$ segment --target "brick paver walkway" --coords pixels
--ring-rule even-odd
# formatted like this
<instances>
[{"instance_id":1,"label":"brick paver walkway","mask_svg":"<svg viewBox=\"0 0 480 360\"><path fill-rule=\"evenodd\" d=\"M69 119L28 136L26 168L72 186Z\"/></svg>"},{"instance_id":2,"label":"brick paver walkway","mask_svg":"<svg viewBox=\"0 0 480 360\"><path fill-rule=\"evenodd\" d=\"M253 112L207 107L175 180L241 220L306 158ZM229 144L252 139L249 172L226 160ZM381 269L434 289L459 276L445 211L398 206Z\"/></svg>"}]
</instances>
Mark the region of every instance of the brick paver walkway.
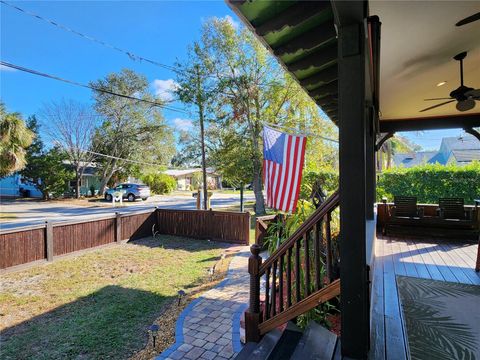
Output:
<instances>
[{"instance_id":1,"label":"brick paver walkway","mask_svg":"<svg viewBox=\"0 0 480 360\"><path fill-rule=\"evenodd\" d=\"M176 343L157 357L157 360L199 359L216 360L234 358L241 349L240 336L240 319L242 314L248 306L249 284L248 265L248 258L250 254L249 247L245 245L231 261L226 279L216 287L210 290L189 304L182 313L177 321L176 328Z\"/></svg>"}]
</instances>

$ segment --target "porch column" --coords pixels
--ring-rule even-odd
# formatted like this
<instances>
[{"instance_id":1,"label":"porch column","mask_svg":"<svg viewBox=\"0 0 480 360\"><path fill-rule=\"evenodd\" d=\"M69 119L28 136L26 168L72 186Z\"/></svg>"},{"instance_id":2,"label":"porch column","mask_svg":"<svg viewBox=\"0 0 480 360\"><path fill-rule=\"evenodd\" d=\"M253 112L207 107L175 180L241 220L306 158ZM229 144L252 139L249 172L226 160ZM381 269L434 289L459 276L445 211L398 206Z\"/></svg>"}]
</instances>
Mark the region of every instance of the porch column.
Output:
<instances>
[{"instance_id":1,"label":"porch column","mask_svg":"<svg viewBox=\"0 0 480 360\"><path fill-rule=\"evenodd\" d=\"M367 16L367 3L359 1L332 2L336 23L338 30L339 115L340 201L340 249L341 267L342 355L349 358L362 359L367 357L369 346L369 328L368 281L366 259L367 182L366 178L367 162L371 162L370 155L367 160L367 113L366 100L370 85L367 74L368 69L364 20Z\"/></svg>"}]
</instances>

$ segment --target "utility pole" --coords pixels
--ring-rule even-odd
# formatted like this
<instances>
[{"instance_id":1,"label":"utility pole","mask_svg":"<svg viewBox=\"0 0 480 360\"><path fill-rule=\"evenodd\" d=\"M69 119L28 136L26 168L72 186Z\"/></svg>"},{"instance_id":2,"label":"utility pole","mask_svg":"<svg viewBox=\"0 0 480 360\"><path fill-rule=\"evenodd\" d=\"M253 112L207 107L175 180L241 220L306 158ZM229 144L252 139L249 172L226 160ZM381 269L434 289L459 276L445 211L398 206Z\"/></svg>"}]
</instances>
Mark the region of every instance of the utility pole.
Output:
<instances>
[{"instance_id":1,"label":"utility pole","mask_svg":"<svg viewBox=\"0 0 480 360\"><path fill-rule=\"evenodd\" d=\"M204 100L202 87L201 84L201 76L199 66L195 64L196 82L197 87L196 100L197 105L198 109L201 137L202 166L203 192L203 208L208 211L208 198L207 179L206 166L205 145L204 122L204 109L203 104Z\"/></svg>"}]
</instances>

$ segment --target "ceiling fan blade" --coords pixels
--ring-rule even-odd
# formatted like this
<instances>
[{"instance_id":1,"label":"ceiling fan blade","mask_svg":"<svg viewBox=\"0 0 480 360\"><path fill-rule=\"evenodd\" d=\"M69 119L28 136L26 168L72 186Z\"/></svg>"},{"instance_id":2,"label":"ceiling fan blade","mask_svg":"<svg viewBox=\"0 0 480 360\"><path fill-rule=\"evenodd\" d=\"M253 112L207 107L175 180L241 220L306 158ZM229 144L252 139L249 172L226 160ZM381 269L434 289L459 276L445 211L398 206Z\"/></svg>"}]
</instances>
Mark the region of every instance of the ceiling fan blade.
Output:
<instances>
[{"instance_id":1,"label":"ceiling fan blade","mask_svg":"<svg viewBox=\"0 0 480 360\"><path fill-rule=\"evenodd\" d=\"M449 101L438 104L424 109L420 110L420 112L424 112L441 106L445 105L452 102L456 101L454 98L453 100L449 100Z\"/></svg>"},{"instance_id":2,"label":"ceiling fan blade","mask_svg":"<svg viewBox=\"0 0 480 360\"><path fill-rule=\"evenodd\" d=\"M466 99L468 100L459 101L456 105L457 110L458 110L462 112L470 110L474 108L475 106L475 100L471 99Z\"/></svg>"},{"instance_id":3,"label":"ceiling fan blade","mask_svg":"<svg viewBox=\"0 0 480 360\"><path fill-rule=\"evenodd\" d=\"M451 97L445 97L443 98L434 98L424 99L424 101L439 100L444 100L455 99Z\"/></svg>"},{"instance_id":4,"label":"ceiling fan blade","mask_svg":"<svg viewBox=\"0 0 480 360\"><path fill-rule=\"evenodd\" d=\"M468 24L475 21L480 20L480 12L477 13L472 15L461 20L456 23L456 26L460 26Z\"/></svg>"},{"instance_id":5,"label":"ceiling fan blade","mask_svg":"<svg viewBox=\"0 0 480 360\"><path fill-rule=\"evenodd\" d=\"M474 90L467 91L464 96L471 97L474 99L479 100L480 98L480 89L472 89Z\"/></svg>"}]
</instances>

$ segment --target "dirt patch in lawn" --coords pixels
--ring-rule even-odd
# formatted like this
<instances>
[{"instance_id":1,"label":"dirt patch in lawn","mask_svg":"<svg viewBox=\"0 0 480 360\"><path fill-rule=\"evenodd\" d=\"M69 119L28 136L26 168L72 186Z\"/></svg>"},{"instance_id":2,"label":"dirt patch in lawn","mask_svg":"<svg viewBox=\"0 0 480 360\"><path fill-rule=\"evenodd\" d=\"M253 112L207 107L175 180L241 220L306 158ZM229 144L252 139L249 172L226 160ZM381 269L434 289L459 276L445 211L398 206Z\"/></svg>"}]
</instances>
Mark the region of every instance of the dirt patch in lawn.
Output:
<instances>
[{"instance_id":1,"label":"dirt patch in lawn","mask_svg":"<svg viewBox=\"0 0 480 360\"><path fill-rule=\"evenodd\" d=\"M148 358L150 350L152 354L160 352L173 342L174 323L180 310L176 305L178 291L184 289L188 295L188 299L184 299L184 304L213 286L224 274L219 268L228 265L228 258L222 261L221 254L233 249L227 244L165 236L147 238L116 247L106 248L13 273L1 275L0 284L0 335L2 339L2 359L34 358L41 359L73 358L80 359L124 359L135 355L139 359ZM156 321L160 322L166 335L165 340L158 339L157 350L151 349L147 328ZM217 276L212 282L206 271L217 263ZM168 323L173 324L168 331Z\"/></svg>"}]
</instances>

